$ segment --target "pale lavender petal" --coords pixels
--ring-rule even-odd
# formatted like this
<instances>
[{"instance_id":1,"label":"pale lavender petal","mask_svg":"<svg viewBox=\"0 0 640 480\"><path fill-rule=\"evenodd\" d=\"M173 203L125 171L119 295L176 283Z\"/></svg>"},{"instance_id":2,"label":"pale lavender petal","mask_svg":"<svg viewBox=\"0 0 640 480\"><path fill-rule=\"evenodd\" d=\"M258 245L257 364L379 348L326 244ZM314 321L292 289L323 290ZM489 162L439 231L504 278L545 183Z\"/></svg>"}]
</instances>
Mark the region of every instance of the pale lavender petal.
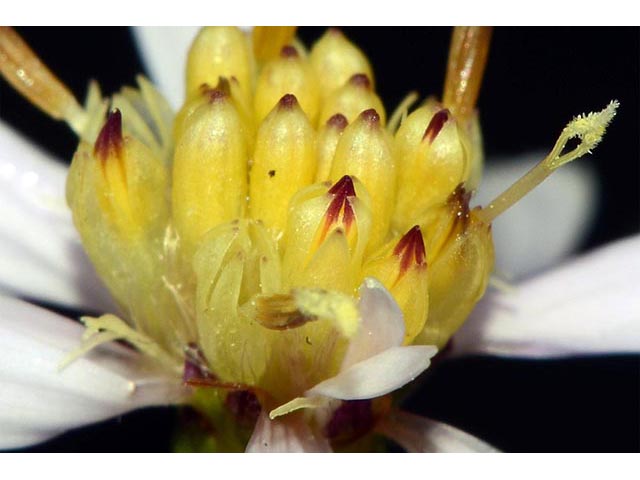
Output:
<instances>
[{"instance_id":1,"label":"pale lavender petal","mask_svg":"<svg viewBox=\"0 0 640 480\"><path fill-rule=\"evenodd\" d=\"M81 357L62 370L58 368L68 353L79 346L84 328L78 323L16 299L0 296L0 449L17 448L49 439L67 430L106 419L138 408L180 402L185 392L179 379L149 367L137 352L117 344L104 345Z\"/></svg>"},{"instance_id":2,"label":"pale lavender petal","mask_svg":"<svg viewBox=\"0 0 640 480\"><path fill-rule=\"evenodd\" d=\"M599 187L595 172L585 163L575 162L560 169L515 205L494 221L492 228L496 254L496 271L512 279L521 279L556 264L576 250L584 239L595 218ZM486 169L483 179L473 203L485 205L507 188L545 156L545 151L519 156L510 161L493 163Z\"/></svg>"},{"instance_id":3,"label":"pale lavender petal","mask_svg":"<svg viewBox=\"0 0 640 480\"><path fill-rule=\"evenodd\" d=\"M403 386L413 380L430 366L430 359L438 352L435 346L405 346L390 348L372 357L357 363L342 371L337 375L318 384L305 393L306 396L320 395L332 398L346 400L366 399L378 397L391 392Z\"/></svg>"},{"instance_id":4,"label":"pale lavender petal","mask_svg":"<svg viewBox=\"0 0 640 480\"><path fill-rule=\"evenodd\" d=\"M512 292L490 291L478 305L468 321L454 337L452 344L452 354L488 354L523 357L558 357L581 354L640 353L640 236L634 236L595 251L521 284Z\"/></svg>"},{"instance_id":5,"label":"pale lavender petal","mask_svg":"<svg viewBox=\"0 0 640 480\"><path fill-rule=\"evenodd\" d=\"M0 121L0 291L93 311L108 311L114 308L107 292L98 279L82 248L65 201L65 183L67 168L34 146L12 129Z\"/></svg>"},{"instance_id":6,"label":"pale lavender petal","mask_svg":"<svg viewBox=\"0 0 640 480\"><path fill-rule=\"evenodd\" d=\"M185 74L187 54L190 46L200 27L163 27L143 26L133 28L134 34L138 47L151 78L174 109L178 109L184 100L185 90Z\"/></svg>"},{"instance_id":7,"label":"pale lavender petal","mask_svg":"<svg viewBox=\"0 0 640 480\"><path fill-rule=\"evenodd\" d=\"M307 424L302 416L297 414L290 414L270 421L267 411L263 410L258 418L252 435L246 448L246 452L251 453L300 453L304 452L327 453L332 451L327 439L314 433Z\"/></svg>"},{"instance_id":8,"label":"pale lavender petal","mask_svg":"<svg viewBox=\"0 0 640 480\"><path fill-rule=\"evenodd\" d=\"M351 340L342 365L342 371L356 363L382 352L387 349L401 345L404 337L405 327L402 312L392 296L379 281L373 278L366 278L360 288L360 295L359 310L361 318L361 323L357 333Z\"/></svg>"},{"instance_id":9,"label":"pale lavender petal","mask_svg":"<svg viewBox=\"0 0 640 480\"><path fill-rule=\"evenodd\" d=\"M424 452L437 453L470 453L477 452L481 453L498 452L494 447L473 436L447 424L402 411L393 411L390 415L382 420L375 429L393 440L409 452L416 453Z\"/></svg>"}]
</instances>

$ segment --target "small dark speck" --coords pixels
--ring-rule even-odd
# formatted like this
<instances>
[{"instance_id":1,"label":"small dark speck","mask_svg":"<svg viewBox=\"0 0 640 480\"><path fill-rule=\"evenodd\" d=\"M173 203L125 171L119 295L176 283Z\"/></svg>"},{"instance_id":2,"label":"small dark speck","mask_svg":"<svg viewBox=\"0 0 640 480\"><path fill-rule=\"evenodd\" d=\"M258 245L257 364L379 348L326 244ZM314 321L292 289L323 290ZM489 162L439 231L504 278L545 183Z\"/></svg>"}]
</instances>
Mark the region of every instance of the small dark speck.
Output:
<instances>
[{"instance_id":1,"label":"small dark speck","mask_svg":"<svg viewBox=\"0 0 640 480\"><path fill-rule=\"evenodd\" d=\"M305 340L308 345L312 345L312 343L309 337L307 336L306 335Z\"/></svg>"},{"instance_id":2,"label":"small dark speck","mask_svg":"<svg viewBox=\"0 0 640 480\"><path fill-rule=\"evenodd\" d=\"M275 176L276 172L275 170L270 170L268 173L269 177L273 178Z\"/></svg>"}]
</instances>

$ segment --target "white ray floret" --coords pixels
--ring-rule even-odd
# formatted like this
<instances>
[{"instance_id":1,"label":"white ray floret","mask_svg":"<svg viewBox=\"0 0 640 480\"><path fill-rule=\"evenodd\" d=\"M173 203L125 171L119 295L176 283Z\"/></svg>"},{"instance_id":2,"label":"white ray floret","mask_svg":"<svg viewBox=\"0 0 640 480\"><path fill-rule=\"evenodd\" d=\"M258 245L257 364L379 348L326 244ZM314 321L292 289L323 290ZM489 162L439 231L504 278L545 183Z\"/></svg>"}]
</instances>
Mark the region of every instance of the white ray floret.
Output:
<instances>
[{"instance_id":1,"label":"white ray floret","mask_svg":"<svg viewBox=\"0 0 640 480\"><path fill-rule=\"evenodd\" d=\"M114 309L106 290L101 284L84 252L65 200L66 167L26 140L17 132L0 122L0 233L0 291L72 307L87 309L91 311Z\"/></svg>"},{"instance_id":2,"label":"white ray floret","mask_svg":"<svg viewBox=\"0 0 640 480\"><path fill-rule=\"evenodd\" d=\"M395 410L380 423L377 430L393 440L409 452L416 453L485 453L498 452L495 448L483 441L469 434L447 424L406 412Z\"/></svg>"},{"instance_id":3,"label":"white ray floret","mask_svg":"<svg viewBox=\"0 0 640 480\"><path fill-rule=\"evenodd\" d=\"M607 246L518 285L510 292L490 291L480 302L465 325L454 335L453 352L459 354L482 354L542 358L589 354L636 353L640 351L640 280L637 275L640 270L640 236L634 236Z\"/></svg>"},{"instance_id":4,"label":"white ray floret","mask_svg":"<svg viewBox=\"0 0 640 480\"><path fill-rule=\"evenodd\" d=\"M171 377L146 365L139 353L114 343L96 349L61 370L60 365L65 356L79 344L84 328L78 323L18 300L0 296L0 349L3 353L0 368L0 449L16 448L43 441L73 428L97 422L139 408L180 402L184 392L179 378Z\"/></svg>"}]
</instances>

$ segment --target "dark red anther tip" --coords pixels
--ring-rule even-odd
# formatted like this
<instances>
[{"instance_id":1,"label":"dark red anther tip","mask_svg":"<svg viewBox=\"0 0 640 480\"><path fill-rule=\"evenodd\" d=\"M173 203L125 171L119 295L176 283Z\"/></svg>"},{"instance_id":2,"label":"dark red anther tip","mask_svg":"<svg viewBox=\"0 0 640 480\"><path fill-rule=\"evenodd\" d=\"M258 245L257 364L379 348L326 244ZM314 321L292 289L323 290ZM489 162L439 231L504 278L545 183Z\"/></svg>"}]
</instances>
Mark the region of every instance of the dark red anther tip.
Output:
<instances>
[{"instance_id":1,"label":"dark red anther tip","mask_svg":"<svg viewBox=\"0 0 640 480\"><path fill-rule=\"evenodd\" d=\"M361 88L370 89L371 87L371 82L369 78L366 74L361 73L353 75L349 80L349 83L354 86Z\"/></svg>"},{"instance_id":2,"label":"dark red anther tip","mask_svg":"<svg viewBox=\"0 0 640 480\"><path fill-rule=\"evenodd\" d=\"M405 234L400 240L393 251L394 255L400 257L400 275L404 274L412 265L421 266L426 265L426 254L424 242L421 231L419 226L416 225Z\"/></svg>"},{"instance_id":3,"label":"dark red anther tip","mask_svg":"<svg viewBox=\"0 0 640 480\"><path fill-rule=\"evenodd\" d=\"M337 223L340 218L340 214L342 211L342 223L344 226L345 233L348 233L355 220L355 213L350 198L356 197L356 194L352 178L346 174L328 190L328 194L334 195L330 202L326 212L324 226L321 238L325 238L330 228L333 224Z\"/></svg>"},{"instance_id":4,"label":"dark red anther tip","mask_svg":"<svg viewBox=\"0 0 640 480\"><path fill-rule=\"evenodd\" d=\"M290 45L286 45L281 49L280 56L283 58L295 58L299 57L299 54L297 50L294 46Z\"/></svg>"},{"instance_id":5,"label":"dark red anther tip","mask_svg":"<svg viewBox=\"0 0 640 480\"><path fill-rule=\"evenodd\" d=\"M281 109L290 110L294 108L298 103L297 98L292 94L286 94L279 100L278 107Z\"/></svg>"},{"instance_id":6,"label":"dark red anther tip","mask_svg":"<svg viewBox=\"0 0 640 480\"><path fill-rule=\"evenodd\" d=\"M327 122L328 126L336 128L339 131L343 131L348 125L348 119L342 114L338 113L329 118Z\"/></svg>"},{"instance_id":7,"label":"dark red anther tip","mask_svg":"<svg viewBox=\"0 0 640 480\"><path fill-rule=\"evenodd\" d=\"M355 197L356 195L354 186L352 178L348 175L345 175L329 189L328 193L336 195L342 197Z\"/></svg>"},{"instance_id":8,"label":"dark red anther tip","mask_svg":"<svg viewBox=\"0 0 640 480\"><path fill-rule=\"evenodd\" d=\"M229 80L225 77L220 76L218 82L215 88L210 88L205 91L205 94L211 103L222 101L226 99L230 96L230 85Z\"/></svg>"},{"instance_id":9,"label":"dark red anther tip","mask_svg":"<svg viewBox=\"0 0 640 480\"><path fill-rule=\"evenodd\" d=\"M471 197L471 193L466 190L464 183L460 183L451 194L448 199L448 203L455 212L457 219L465 221L469 218L470 209L469 205Z\"/></svg>"},{"instance_id":10,"label":"dark red anther tip","mask_svg":"<svg viewBox=\"0 0 640 480\"><path fill-rule=\"evenodd\" d=\"M378 113L373 109L369 109L360 113L359 118L368 124L372 127L378 127L380 124L380 117Z\"/></svg>"},{"instance_id":11,"label":"dark red anther tip","mask_svg":"<svg viewBox=\"0 0 640 480\"><path fill-rule=\"evenodd\" d=\"M228 96L228 94L224 91L216 88L207 92L208 98L211 103L218 102L225 100Z\"/></svg>"},{"instance_id":12,"label":"dark red anther tip","mask_svg":"<svg viewBox=\"0 0 640 480\"><path fill-rule=\"evenodd\" d=\"M94 145L94 154L104 162L112 154L120 155L123 141L122 130L122 122L120 110L116 109L109 113L108 117L98 136Z\"/></svg>"},{"instance_id":13,"label":"dark red anther tip","mask_svg":"<svg viewBox=\"0 0 640 480\"><path fill-rule=\"evenodd\" d=\"M218 83L215 88L228 94L230 94L230 82L228 78L221 75L218 79Z\"/></svg>"},{"instance_id":14,"label":"dark red anther tip","mask_svg":"<svg viewBox=\"0 0 640 480\"><path fill-rule=\"evenodd\" d=\"M427 140L432 144L442 129L444 125L449 118L450 117L450 113L448 109L442 109L437 112L432 118L427 127L423 136L423 140Z\"/></svg>"}]
</instances>

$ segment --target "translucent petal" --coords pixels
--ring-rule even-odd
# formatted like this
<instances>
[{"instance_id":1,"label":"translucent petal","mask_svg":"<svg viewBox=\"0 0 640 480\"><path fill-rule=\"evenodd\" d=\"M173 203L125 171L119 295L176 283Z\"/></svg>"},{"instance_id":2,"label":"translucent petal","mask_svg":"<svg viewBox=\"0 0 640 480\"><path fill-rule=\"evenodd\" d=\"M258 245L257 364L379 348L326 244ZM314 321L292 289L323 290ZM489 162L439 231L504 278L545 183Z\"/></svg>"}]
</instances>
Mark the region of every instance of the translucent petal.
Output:
<instances>
[{"instance_id":1,"label":"translucent petal","mask_svg":"<svg viewBox=\"0 0 640 480\"><path fill-rule=\"evenodd\" d=\"M54 303L91 310L114 310L107 291L102 287L82 249L65 201L65 181L67 169L4 124L0 123L0 231L0 290L23 296L40 299Z\"/></svg>"},{"instance_id":2,"label":"translucent petal","mask_svg":"<svg viewBox=\"0 0 640 480\"><path fill-rule=\"evenodd\" d=\"M143 26L133 28L133 33L146 67L155 83L175 110L183 103L185 88L185 76L181 73L185 71L187 54L190 46L200 27L164 27Z\"/></svg>"},{"instance_id":3,"label":"translucent petal","mask_svg":"<svg viewBox=\"0 0 640 480\"><path fill-rule=\"evenodd\" d=\"M414 453L424 452L437 453L468 453L477 452L481 453L498 452L495 448L479 439L452 426L433 420L406 412L400 411L394 411L377 426L377 430L393 440L408 451Z\"/></svg>"},{"instance_id":4,"label":"translucent petal","mask_svg":"<svg viewBox=\"0 0 640 480\"><path fill-rule=\"evenodd\" d=\"M355 364L335 376L316 385L305 394L309 396L316 395L322 395L332 398L346 400L367 399L382 396L399 388L413 380L429 366L431 357L433 357L438 350L432 346L408 346L390 348L379 354Z\"/></svg>"},{"instance_id":5,"label":"translucent petal","mask_svg":"<svg viewBox=\"0 0 640 480\"><path fill-rule=\"evenodd\" d=\"M360 328L351 341L342 364L343 370L361 361L380 353L389 348L401 346L403 340L405 329L402 312L391 295L379 281L373 278L366 278L360 288L360 298L359 307L361 318Z\"/></svg>"},{"instance_id":6,"label":"translucent petal","mask_svg":"<svg viewBox=\"0 0 640 480\"><path fill-rule=\"evenodd\" d=\"M519 279L552 266L577 249L592 225L597 208L598 186L594 171L585 163L575 163L557 171L523 199L493 222L492 229L496 255L496 271L514 279ZM477 196L473 200L474 204L485 205L503 191L544 157L545 152L527 154L507 162L494 162L486 168Z\"/></svg>"},{"instance_id":7,"label":"translucent petal","mask_svg":"<svg viewBox=\"0 0 640 480\"><path fill-rule=\"evenodd\" d=\"M556 269L518 285L513 292L490 292L478 305L471 317L453 339L453 354L491 354L524 357L561 357L566 355L640 352L640 281L637 276L640 269L640 236L634 236L607 246L563 265Z\"/></svg>"},{"instance_id":8,"label":"translucent petal","mask_svg":"<svg viewBox=\"0 0 640 480\"><path fill-rule=\"evenodd\" d=\"M183 391L180 380L147 368L138 353L117 344L106 345L80 358L63 370L59 370L60 363L69 351L78 346L84 329L80 324L45 310L15 299L0 296L0 396L0 449L17 448L48 439L70 429L103 420L137 408L180 402Z\"/></svg>"},{"instance_id":9,"label":"translucent petal","mask_svg":"<svg viewBox=\"0 0 640 480\"><path fill-rule=\"evenodd\" d=\"M246 448L247 453L285 453L304 452L327 453L332 451L327 439L314 434L301 416L296 414L287 415L274 420L270 420L267 412L263 410L258 419L251 438Z\"/></svg>"}]
</instances>

